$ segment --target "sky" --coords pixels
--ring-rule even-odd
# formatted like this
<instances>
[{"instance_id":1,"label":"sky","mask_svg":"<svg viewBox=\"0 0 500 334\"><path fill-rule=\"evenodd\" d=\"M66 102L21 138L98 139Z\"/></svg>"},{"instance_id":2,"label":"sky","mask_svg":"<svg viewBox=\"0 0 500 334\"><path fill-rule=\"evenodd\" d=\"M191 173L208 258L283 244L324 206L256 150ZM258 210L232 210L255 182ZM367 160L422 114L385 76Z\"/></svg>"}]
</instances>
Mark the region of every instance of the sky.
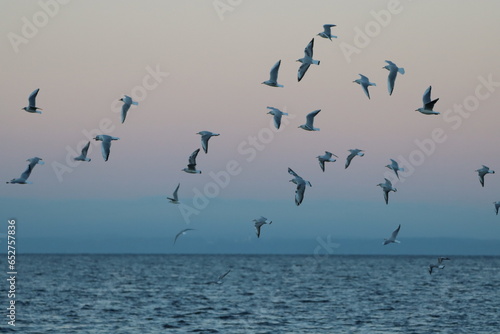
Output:
<instances>
[{"instance_id":1,"label":"sky","mask_svg":"<svg viewBox=\"0 0 500 334\"><path fill-rule=\"evenodd\" d=\"M498 37L500 3L492 1L272 1L64 1L2 1L0 107L0 149L2 160L0 192L1 232L6 233L8 219L15 219L22 252L68 252L70 244L79 244L78 252L108 251L135 252L153 240L165 240L152 252L261 252L264 242L268 252L294 252L293 247L282 248L282 243L297 243L297 252L314 252L318 238L367 240L377 244L377 252L411 253L403 241L429 238L485 241L500 255L500 217L495 215L493 201L500 201L500 175L499 134L500 75ZM75 163L72 159L90 139L100 133L121 138L112 143L110 158L106 163L101 156L99 143L91 139L90 162ZM203 174L193 175L182 172L191 153L200 146L199 131L205 130L221 134L210 140L208 154L200 152L196 164ZM320 60L320 66L312 65L302 80L297 82L298 59L314 37L314 59ZM295 185L290 182L289 167L311 183L300 206L294 204ZM46 164L36 166L30 177L31 185L5 184L25 171L28 157L40 156ZM422 94L430 85L438 116L425 116L414 110L422 106ZM393 94L388 95L386 60L393 61L407 73L398 76ZM277 132L265 107L273 106L289 113ZM36 101L43 114L31 114L22 110L31 91L41 88ZM123 125L120 121L121 96L131 95L140 105L131 108ZM321 131L308 132L298 128L310 111L321 109L314 123ZM280 59L279 81L283 89L260 84L269 78L269 69ZM315 157L329 151L340 157L322 172ZM353 80L364 74L377 85L370 88L371 100ZM398 191L390 194L389 205L385 204L380 186L388 176ZM378 247L400 223L400 245ZM499 172L488 176L482 189L475 171L484 164ZM262 228L261 239L257 239L252 220L262 216L274 222ZM365 157L356 157L348 169L344 168L345 158L353 147L365 150ZM398 181L386 166L393 158L406 168ZM335 24L333 41L316 36L326 23ZM180 206L166 201L180 182ZM182 229L194 228L173 246L173 237ZM137 240L135 245L123 245L124 240Z\"/></svg>"}]
</instances>

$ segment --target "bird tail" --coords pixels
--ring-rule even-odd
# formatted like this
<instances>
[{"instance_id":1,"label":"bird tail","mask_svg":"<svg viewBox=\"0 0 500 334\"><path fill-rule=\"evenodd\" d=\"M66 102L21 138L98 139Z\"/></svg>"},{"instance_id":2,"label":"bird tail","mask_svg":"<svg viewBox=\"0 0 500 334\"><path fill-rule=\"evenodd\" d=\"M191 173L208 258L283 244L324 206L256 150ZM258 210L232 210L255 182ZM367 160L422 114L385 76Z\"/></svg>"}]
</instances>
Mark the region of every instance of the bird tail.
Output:
<instances>
[{"instance_id":1,"label":"bird tail","mask_svg":"<svg viewBox=\"0 0 500 334\"><path fill-rule=\"evenodd\" d=\"M134 102L136 101L132 102L133 105L138 105L138 102Z\"/></svg>"},{"instance_id":2,"label":"bird tail","mask_svg":"<svg viewBox=\"0 0 500 334\"><path fill-rule=\"evenodd\" d=\"M368 85L372 86L376 86L376 83L371 83Z\"/></svg>"},{"instance_id":3,"label":"bird tail","mask_svg":"<svg viewBox=\"0 0 500 334\"><path fill-rule=\"evenodd\" d=\"M398 243L402 243L398 240L394 240L394 242L400 244Z\"/></svg>"},{"instance_id":4,"label":"bird tail","mask_svg":"<svg viewBox=\"0 0 500 334\"><path fill-rule=\"evenodd\" d=\"M320 63L320 61L318 60L313 60L313 64L319 65Z\"/></svg>"},{"instance_id":5,"label":"bird tail","mask_svg":"<svg viewBox=\"0 0 500 334\"><path fill-rule=\"evenodd\" d=\"M405 72L404 68L398 68L398 72L401 74L405 74Z\"/></svg>"}]
</instances>

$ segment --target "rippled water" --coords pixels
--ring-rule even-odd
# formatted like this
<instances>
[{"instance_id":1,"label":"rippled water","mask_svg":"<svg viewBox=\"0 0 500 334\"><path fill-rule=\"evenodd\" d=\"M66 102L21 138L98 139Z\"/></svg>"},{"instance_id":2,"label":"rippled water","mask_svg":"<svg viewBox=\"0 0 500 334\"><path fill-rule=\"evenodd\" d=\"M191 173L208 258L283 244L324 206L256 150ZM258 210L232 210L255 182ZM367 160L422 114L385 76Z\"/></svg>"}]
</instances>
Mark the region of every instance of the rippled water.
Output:
<instances>
[{"instance_id":1,"label":"rippled water","mask_svg":"<svg viewBox=\"0 0 500 334\"><path fill-rule=\"evenodd\" d=\"M436 261L434 257L384 256L341 256L317 257L307 256L187 255L18 255L17 310L17 324L15 330L3 321L0 328L23 333L294 333L500 333L500 257L456 257L431 276L427 271L428 264ZM223 284L208 284L230 268Z\"/></svg>"}]
</instances>

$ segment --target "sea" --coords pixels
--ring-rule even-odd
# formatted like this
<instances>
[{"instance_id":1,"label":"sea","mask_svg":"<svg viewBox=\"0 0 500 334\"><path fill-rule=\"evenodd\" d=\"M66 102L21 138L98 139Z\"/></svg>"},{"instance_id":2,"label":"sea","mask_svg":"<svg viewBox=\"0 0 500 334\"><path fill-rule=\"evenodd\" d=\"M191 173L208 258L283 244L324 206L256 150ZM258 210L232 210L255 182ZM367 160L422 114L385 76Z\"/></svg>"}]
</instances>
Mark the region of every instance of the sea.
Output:
<instances>
[{"instance_id":1,"label":"sea","mask_svg":"<svg viewBox=\"0 0 500 334\"><path fill-rule=\"evenodd\" d=\"M258 255L73 255L19 254L17 259L16 296L16 326L7 325L7 282L3 281L0 299L4 315L0 327L1 333L108 333L112 334L129 333L336 333L500 333L500 257L460 256L452 257L445 264L445 268L429 274L428 265L437 261L436 256ZM229 271L219 282L219 276Z\"/></svg>"}]
</instances>

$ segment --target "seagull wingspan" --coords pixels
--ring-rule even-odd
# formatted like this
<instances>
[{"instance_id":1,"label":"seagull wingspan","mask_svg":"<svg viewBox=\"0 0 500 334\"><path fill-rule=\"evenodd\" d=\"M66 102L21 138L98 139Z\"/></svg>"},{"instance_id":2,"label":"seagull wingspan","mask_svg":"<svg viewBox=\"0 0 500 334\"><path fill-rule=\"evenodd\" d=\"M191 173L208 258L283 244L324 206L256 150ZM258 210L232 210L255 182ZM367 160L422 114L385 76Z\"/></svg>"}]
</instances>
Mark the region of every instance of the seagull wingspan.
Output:
<instances>
[{"instance_id":1,"label":"seagull wingspan","mask_svg":"<svg viewBox=\"0 0 500 334\"><path fill-rule=\"evenodd\" d=\"M36 98L39 91L39 89L34 90L30 95L29 98L29 107L35 107L36 105Z\"/></svg>"}]
</instances>

